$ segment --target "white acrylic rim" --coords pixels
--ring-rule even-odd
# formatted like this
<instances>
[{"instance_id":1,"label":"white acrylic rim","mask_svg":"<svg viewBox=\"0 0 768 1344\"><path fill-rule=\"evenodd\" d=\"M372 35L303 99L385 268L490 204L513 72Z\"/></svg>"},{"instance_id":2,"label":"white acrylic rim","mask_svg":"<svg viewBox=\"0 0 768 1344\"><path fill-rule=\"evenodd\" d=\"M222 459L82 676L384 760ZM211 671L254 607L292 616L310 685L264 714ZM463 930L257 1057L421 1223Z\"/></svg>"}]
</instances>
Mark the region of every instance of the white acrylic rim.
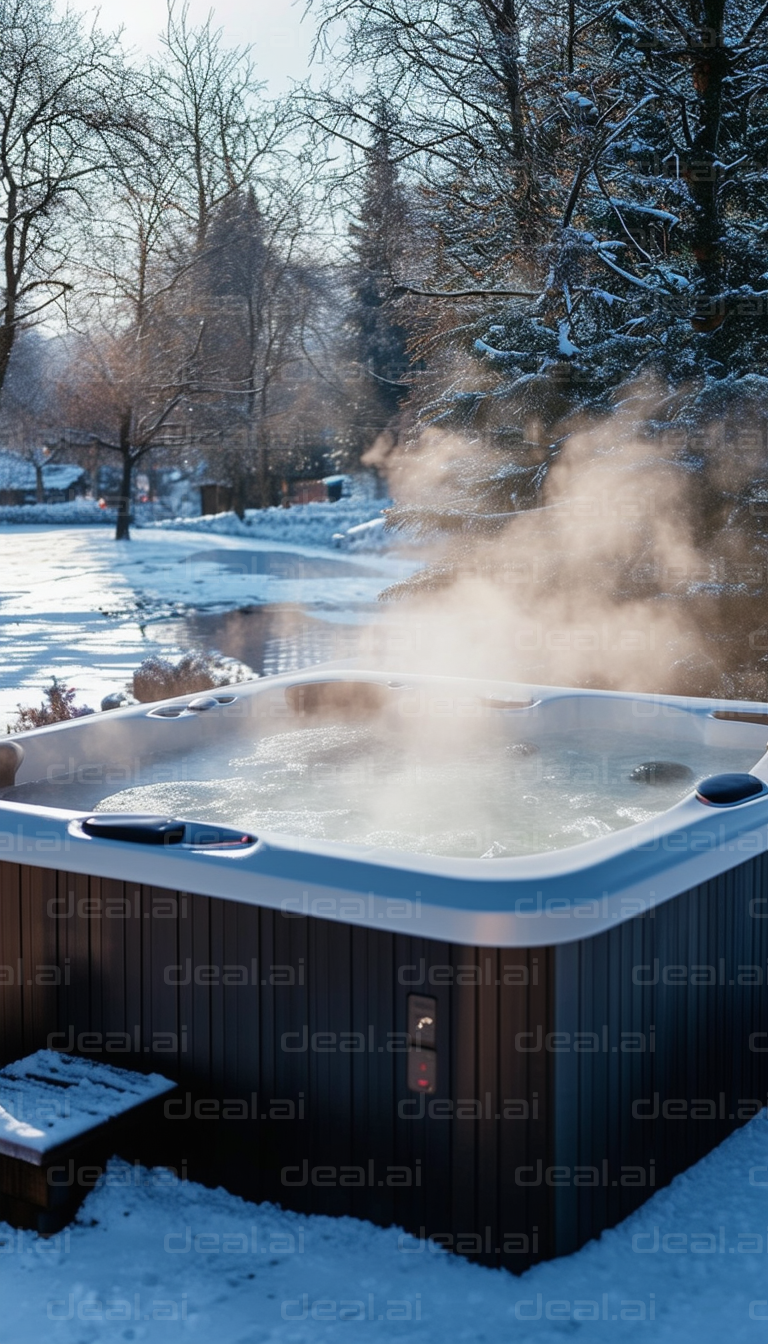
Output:
<instances>
[{"instance_id":1,"label":"white acrylic rim","mask_svg":"<svg viewBox=\"0 0 768 1344\"><path fill-rule=\"evenodd\" d=\"M262 834L255 845L239 851L204 852L182 847L150 847L86 837L76 823L88 814L0 800L0 858L13 862L209 896L275 909L297 919L310 916L458 944L488 947L534 947L570 942L597 935L768 850L768 791L733 806L717 807L699 801L693 794L652 820L564 849L535 855L491 860L437 857ZM631 701L708 717L715 711L768 713L766 704L650 695L382 673L336 668L314 669L230 688L242 699L284 686L331 680L397 681L542 703L566 697ZM17 737L26 747L53 733L82 731L93 719L80 719ZM100 723L145 718L154 706L141 705L98 716ZM768 897L754 896L752 917L768 919ZM751 770L768 784L768 753ZM162 702L184 704L194 695Z\"/></svg>"}]
</instances>

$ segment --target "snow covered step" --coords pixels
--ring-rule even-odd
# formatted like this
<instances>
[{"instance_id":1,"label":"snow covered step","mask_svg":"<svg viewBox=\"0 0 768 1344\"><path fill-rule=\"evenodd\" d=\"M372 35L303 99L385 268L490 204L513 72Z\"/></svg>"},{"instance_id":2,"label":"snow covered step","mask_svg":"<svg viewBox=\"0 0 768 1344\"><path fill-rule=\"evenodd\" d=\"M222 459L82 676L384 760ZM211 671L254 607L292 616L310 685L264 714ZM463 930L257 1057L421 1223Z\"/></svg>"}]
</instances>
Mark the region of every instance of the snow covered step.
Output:
<instances>
[{"instance_id":1,"label":"snow covered step","mask_svg":"<svg viewBox=\"0 0 768 1344\"><path fill-rule=\"evenodd\" d=\"M0 1154L41 1167L53 1152L132 1110L172 1090L176 1084L158 1074L148 1075L49 1050L41 1050L0 1070Z\"/></svg>"},{"instance_id":2,"label":"snow covered step","mask_svg":"<svg viewBox=\"0 0 768 1344\"><path fill-rule=\"evenodd\" d=\"M175 1084L156 1074L148 1075L49 1050L41 1050L0 1070L0 1221L50 1236L71 1221L89 1190L97 1183L114 1151L131 1158L149 1134L154 1138L158 1131L157 1106Z\"/></svg>"}]
</instances>

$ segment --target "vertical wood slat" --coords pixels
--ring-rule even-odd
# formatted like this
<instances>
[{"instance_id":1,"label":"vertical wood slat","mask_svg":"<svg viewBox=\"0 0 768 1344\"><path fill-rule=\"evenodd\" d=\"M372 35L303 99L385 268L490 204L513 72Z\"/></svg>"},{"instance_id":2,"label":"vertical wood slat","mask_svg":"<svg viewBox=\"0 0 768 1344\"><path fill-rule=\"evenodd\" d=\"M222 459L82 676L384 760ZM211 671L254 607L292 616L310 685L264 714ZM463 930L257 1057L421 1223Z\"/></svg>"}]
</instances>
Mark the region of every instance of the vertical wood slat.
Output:
<instances>
[{"instance_id":1,"label":"vertical wood slat","mask_svg":"<svg viewBox=\"0 0 768 1344\"><path fill-rule=\"evenodd\" d=\"M519 1184L518 1172L532 1161L529 1149L531 1098L526 1055L515 1048L518 1037L529 1030L530 985L533 970L531 953L516 949L503 949L500 954L501 982L499 992L499 1083L502 1117L499 1140L499 1162L498 1173L500 1244L507 1247L507 1264L524 1266L530 1251L530 1228L533 1221L528 1212L527 1189Z\"/></svg>"},{"instance_id":2,"label":"vertical wood slat","mask_svg":"<svg viewBox=\"0 0 768 1344\"><path fill-rule=\"evenodd\" d=\"M552 1139L550 1111L556 1075L551 1065L552 1059L544 1047L537 1045L540 1039L545 1042L552 1018L552 987L555 959L551 949L536 948L531 957L531 981L529 991L529 1033L533 1032L537 1047L535 1051L526 1055L531 1118L528 1124L528 1167L537 1180L527 1191L528 1224L532 1248L537 1235L540 1257L552 1254L550 1247L554 1230L551 1205L551 1189L538 1174L549 1166Z\"/></svg>"},{"instance_id":3,"label":"vertical wood slat","mask_svg":"<svg viewBox=\"0 0 768 1344\"><path fill-rule=\"evenodd\" d=\"M451 947L453 975L452 1004L453 1010L451 1062L451 1096L456 1114L453 1133L451 1182L452 1204L451 1231L461 1238L468 1237L476 1228L477 1149L474 1131L477 1123L463 1119L462 1110L479 1096L478 1011L478 987L466 981L468 973L462 969L477 963L477 950L464 947ZM426 1180L439 1181L439 1172L426 1173ZM439 1086L439 1095L444 1095L443 1087Z\"/></svg>"},{"instance_id":4,"label":"vertical wood slat","mask_svg":"<svg viewBox=\"0 0 768 1344\"><path fill-rule=\"evenodd\" d=\"M439 1177L450 1170L453 1160L456 1126L443 1112L431 1113L428 1105L425 1120L410 1126L410 1146L407 1159L414 1178L396 1207L411 1227L433 1227L449 1234L454 1230L451 1215L452 1198L450 1183ZM441 976L430 976L429 968L444 967L442 979L451 967L453 950L449 944L427 940L413 943L420 968L422 955L427 981L415 991L436 1000L438 1075L437 1097L460 1097L458 1074L454 1070L451 1046L459 1011L451 984L439 983ZM398 1057L400 1070L398 1104L408 1097L405 1081L408 1055L401 1053ZM399 976L392 980L394 998L402 1002ZM376 946L371 946L371 958L377 955ZM465 963L470 960L463 948ZM408 1026L404 1018L403 1029Z\"/></svg>"},{"instance_id":5,"label":"vertical wood slat","mask_svg":"<svg viewBox=\"0 0 768 1344\"><path fill-rule=\"evenodd\" d=\"M211 1093L215 1096L224 1095L226 1058L225 1041L225 1002L220 988L202 985L209 1004L211 1040L210 1073L211 1077ZM225 902L212 899L209 903L210 948L210 966L221 969L224 962L224 936Z\"/></svg>"},{"instance_id":6,"label":"vertical wood slat","mask_svg":"<svg viewBox=\"0 0 768 1344\"><path fill-rule=\"evenodd\" d=\"M478 1059L478 1088L477 1101L481 1117L476 1126L477 1140L477 1185L478 1189L476 1219L485 1246L494 1247L500 1242L501 1225L498 1204L498 1168L502 1115L499 1081L499 1020L498 1005L500 985L499 952L484 948L479 950L480 987L478 997L477 1049Z\"/></svg>"},{"instance_id":7,"label":"vertical wood slat","mask_svg":"<svg viewBox=\"0 0 768 1344\"><path fill-rule=\"evenodd\" d=\"M578 1021L579 993L580 948L577 942L561 948L555 962L552 988L553 998L552 1032L553 1064L556 1080L551 1103L552 1142L551 1164L557 1171L558 1184L553 1187L554 1250L558 1254L567 1254L577 1249L579 1242L578 1189L573 1180L574 1169L579 1165L577 1117L580 1097L579 1054L574 1050L573 1025Z\"/></svg>"},{"instance_id":8,"label":"vertical wood slat","mask_svg":"<svg viewBox=\"0 0 768 1344\"><path fill-rule=\"evenodd\" d=\"M24 1017L24 1050L28 1053L46 1047L50 1021L55 1017L58 983L62 973L59 969L55 927L47 916L49 903L56 895L55 874L49 870L21 868L20 909L23 946L25 950L21 972L22 985L26 1006Z\"/></svg>"},{"instance_id":9,"label":"vertical wood slat","mask_svg":"<svg viewBox=\"0 0 768 1344\"><path fill-rule=\"evenodd\" d=\"M126 983L128 971L126 964L126 927L130 912L124 889L124 884L114 880L102 879L100 884L104 915L101 932L101 1017L103 1030L109 1044L115 1047L130 1041L131 1037L126 1014Z\"/></svg>"},{"instance_id":10,"label":"vertical wood slat","mask_svg":"<svg viewBox=\"0 0 768 1344\"><path fill-rule=\"evenodd\" d=\"M212 1090L213 1030L211 1008L211 992L197 973L199 967L211 964L211 911L212 901L209 897L189 896L193 908L188 923L183 924L187 931L184 944L183 977L186 981L189 972L190 983L185 988L183 1019L188 1026L189 1081L204 1091Z\"/></svg>"},{"instance_id":11,"label":"vertical wood slat","mask_svg":"<svg viewBox=\"0 0 768 1344\"><path fill-rule=\"evenodd\" d=\"M24 1028L24 1001L23 982L25 971L23 960L21 886L21 867L15 863L1 862L0 867L0 981L0 1064L6 1064L23 1053Z\"/></svg>"},{"instance_id":12,"label":"vertical wood slat","mask_svg":"<svg viewBox=\"0 0 768 1344\"><path fill-rule=\"evenodd\" d=\"M125 965L126 969L125 992L125 1028L134 1050L138 1051L141 1047L146 1026L144 1015L145 985L147 970L144 952L145 896L144 889L135 883L125 882L123 891L125 906Z\"/></svg>"}]
</instances>

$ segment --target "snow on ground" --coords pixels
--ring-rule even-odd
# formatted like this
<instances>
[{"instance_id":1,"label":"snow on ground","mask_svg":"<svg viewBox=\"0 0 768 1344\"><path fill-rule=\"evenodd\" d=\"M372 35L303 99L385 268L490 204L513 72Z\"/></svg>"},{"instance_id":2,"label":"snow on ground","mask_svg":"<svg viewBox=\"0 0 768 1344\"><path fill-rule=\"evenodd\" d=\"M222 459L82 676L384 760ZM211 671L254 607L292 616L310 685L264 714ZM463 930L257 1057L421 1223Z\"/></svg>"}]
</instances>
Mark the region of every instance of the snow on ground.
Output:
<instances>
[{"instance_id":1,"label":"snow on ground","mask_svg":"<svg viewBox=\"0 0 768 1344\"><path fill-rule=\"evenodd\" d=\"M302 544L184 530L135 529L130 543L116 543L107 528L0 527L0 733L15 716L17 703L38 704L53 674L77 688L77 699L97 708L103 695L124 685L140 662L152 654L173 652L173 648L153 636L153 624L190 610L223 611L256 604L297 603L307 606L320 618L355 621L383 587L413 570L415 562L388 555L359 557Z\"/></svg>"},{"instance_id":2,"label":"snow on ground","mask_svg":"<svg viewBox=\"0 0 768 1344\"><path fill-rule=\"evenodd\" d=\"M649 1340L654 1344L763 1342L768 1336L768 1124L763 1113L620 1225L572 1256L539 1265L521 1277L472 1265L394 1228L382 1229L352 1219L297 1215L270 1205L251 1205L226 1193L115 1161L70 1228L48 1241L0 1224L0 1344L88 1344L92 1341L199 1341L208 1344L305 1344L316 1341L408 1340L424 1344L555 1344L565 1338L612 1341Z\"/></svg>"}]
</instances>

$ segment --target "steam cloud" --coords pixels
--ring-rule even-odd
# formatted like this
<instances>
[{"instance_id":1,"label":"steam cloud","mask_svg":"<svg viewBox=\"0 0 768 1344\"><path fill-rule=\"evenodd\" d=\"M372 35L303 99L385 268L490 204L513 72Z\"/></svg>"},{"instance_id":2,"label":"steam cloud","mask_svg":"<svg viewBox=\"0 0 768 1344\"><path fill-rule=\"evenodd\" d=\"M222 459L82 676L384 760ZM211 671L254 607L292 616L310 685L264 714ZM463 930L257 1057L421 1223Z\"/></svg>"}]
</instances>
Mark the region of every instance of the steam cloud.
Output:
<instances>
[{"instance_id":1,"label":"steam cloud","mask_svg":"<svg viewBox=\"0 0 768 1344\"><path fill-rule=\"evenodd\" d=\"M735 520L733 501L748 492L737 480L737 462L729 462L730 480L716 479L696 461L671 453L662 440L640 438L616 418L569 437L547 471L541 508L513 512L490 537L463 528L431 549L438 584L406 592L366 634L362 654L371 664L425 672L666 693L765 697L766 678L759 654L768 644L759 629L763 562L754 560L755 537L738 529L753 520L745 503ZM459 437L429 430L415 450L392 454L387 465L396 502L414 509L452 510L458 523L472 493L466 479L498 469L499 456Z\"/></svg>"}]
</instances>

